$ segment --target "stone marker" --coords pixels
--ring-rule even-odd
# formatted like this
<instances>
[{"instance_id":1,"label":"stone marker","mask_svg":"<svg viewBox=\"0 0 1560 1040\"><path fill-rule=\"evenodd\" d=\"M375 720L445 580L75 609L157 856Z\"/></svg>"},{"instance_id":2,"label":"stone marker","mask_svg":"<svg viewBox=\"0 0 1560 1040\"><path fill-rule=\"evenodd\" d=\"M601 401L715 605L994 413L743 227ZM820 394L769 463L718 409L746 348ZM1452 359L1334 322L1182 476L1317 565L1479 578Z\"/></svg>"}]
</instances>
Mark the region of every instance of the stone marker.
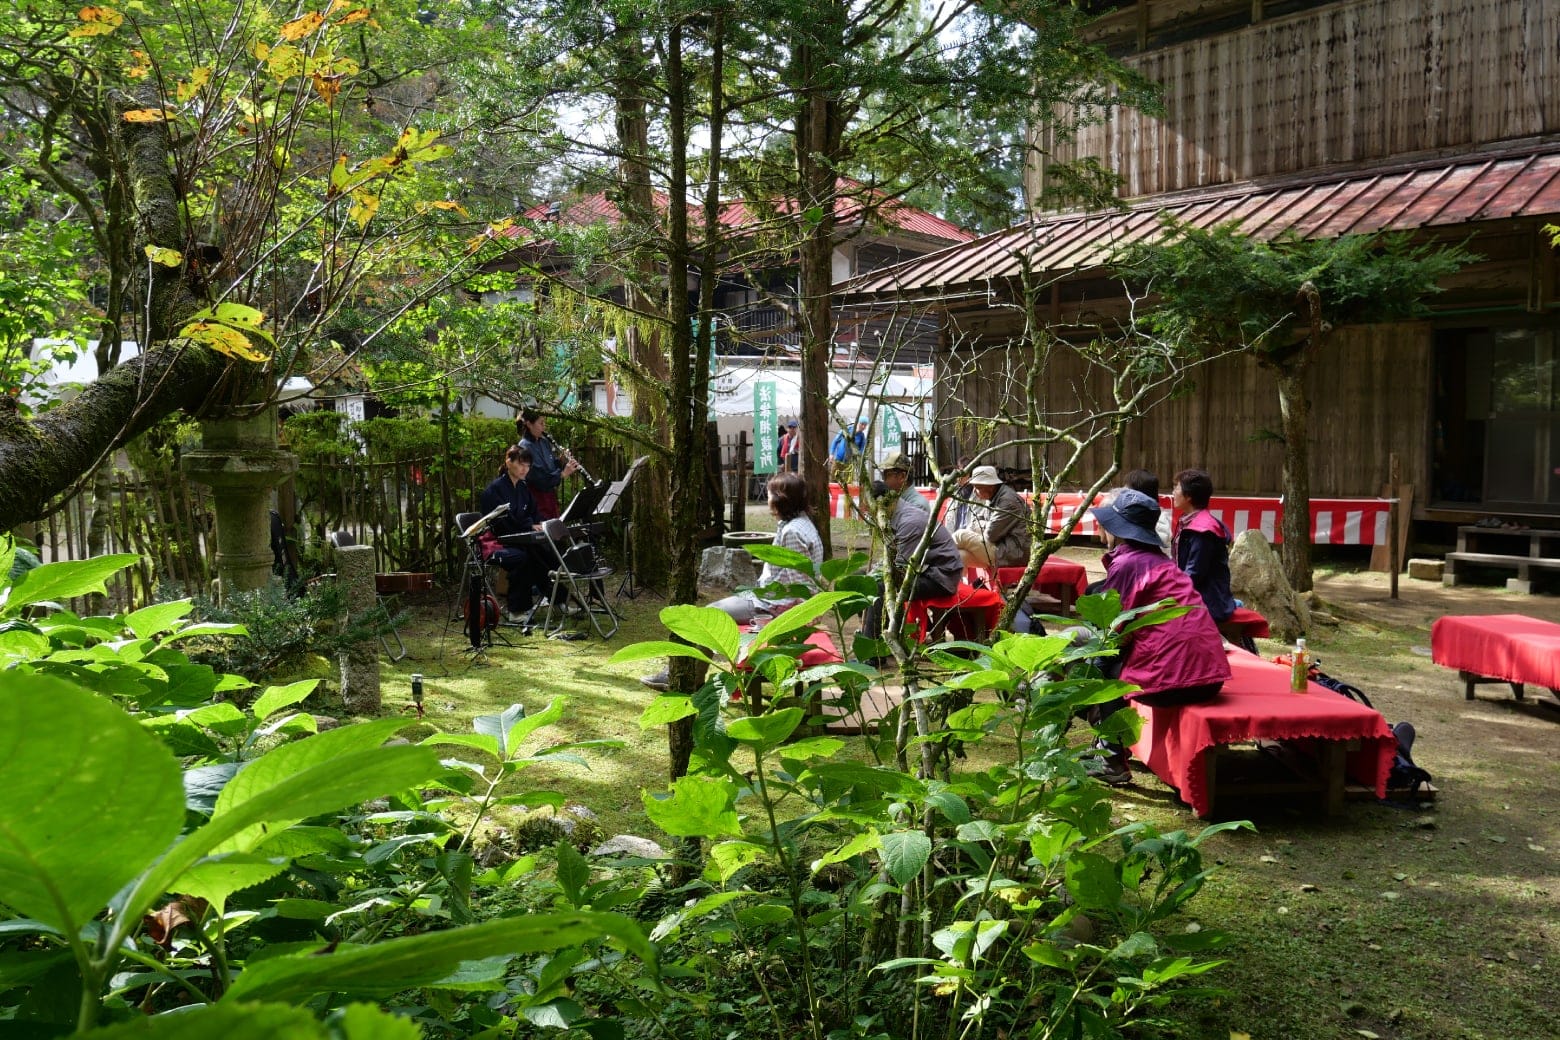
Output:
<instances>
[{"instance_id":1,"label":"stone marker","mask_svg":"<svg viewBox=\"0 0 1560 1040\"><path fill-rule=\"evenodd\" d=\"M701 557L699 580L701 586L733 591L741 587L750 587L757 582L757 572L752 558L745 550L720 546L705 549Z\"/></svg>"},{"instance_id":2,"label":"stone marker","mask_svg":"<svg viewBox=\"0 0 1560 1040\"><path fill-rule=\"evenodd\" d=\"M381 709L380 666L377 638L369 635L338 655L341 677L341 688L345 709L352 714L375 714ZM375 581L376 557L374 547L366 545L353 545L335 549L337 579L343 591L348 622L374 610L378 602Z\"/></svg>"}]
</instances>

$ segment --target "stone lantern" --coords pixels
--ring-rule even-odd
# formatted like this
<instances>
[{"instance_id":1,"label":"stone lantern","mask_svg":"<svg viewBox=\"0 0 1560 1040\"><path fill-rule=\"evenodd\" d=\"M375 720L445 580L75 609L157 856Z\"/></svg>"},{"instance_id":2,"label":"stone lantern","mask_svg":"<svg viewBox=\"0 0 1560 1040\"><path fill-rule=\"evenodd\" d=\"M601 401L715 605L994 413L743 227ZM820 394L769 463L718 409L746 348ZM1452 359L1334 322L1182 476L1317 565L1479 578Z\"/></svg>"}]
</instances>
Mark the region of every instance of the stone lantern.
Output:
<instances>
[{"instance_id":1,"label":"stone lantern","mask_svg":"<svg viewBox=\"0 0 1560 1040\"><path fill-rule=\"evenodd\" d=\"M273 564L269 515L271 490L297 470L297 457L279 447L277 411L273 405L250 417L204 419L201 423L201 449L184 454L182 465L187 478L212 488L216 523L216 568L222 596L232 591L248 591L264 587L271 577Z\"/></svg>"}]
</instances>

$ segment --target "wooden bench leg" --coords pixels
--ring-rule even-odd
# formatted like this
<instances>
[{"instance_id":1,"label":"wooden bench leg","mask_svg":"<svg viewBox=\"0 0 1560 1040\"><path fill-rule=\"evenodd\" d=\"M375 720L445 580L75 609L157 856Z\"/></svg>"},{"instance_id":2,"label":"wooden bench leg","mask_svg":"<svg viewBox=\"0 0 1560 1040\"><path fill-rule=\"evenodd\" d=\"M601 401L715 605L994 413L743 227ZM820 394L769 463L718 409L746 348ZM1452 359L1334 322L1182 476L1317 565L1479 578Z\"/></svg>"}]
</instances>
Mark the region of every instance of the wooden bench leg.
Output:
<instances>
[{"instance_id":1,"label":"wooden bench leg","mask_svg":"<svg viewBox=\"0 0 1560 1040\"><path fill-rule=\"evenodd\" d=\"M1346 742L1338 740L1327 740L1322 743L1321 754L1321 764L1326 813L1331 816L1342 813L1344 806Z\"/></svg>"},{"instance_id":2,"label":"wooden bench leg","mask_svg":"<svg viewBox=\"0 0 1560 1040\"><path fill-rule=\"evenodd\" d=\"M1207 807L1203 817L1212 818L1216 802L1217 762L1219 745L1214 745L1205 749L1203 753L1204 761L1204 775L1205 793ZM1190 803L1190 792L1181 792L1182 798Z\"/></svg>"}]
</instances>

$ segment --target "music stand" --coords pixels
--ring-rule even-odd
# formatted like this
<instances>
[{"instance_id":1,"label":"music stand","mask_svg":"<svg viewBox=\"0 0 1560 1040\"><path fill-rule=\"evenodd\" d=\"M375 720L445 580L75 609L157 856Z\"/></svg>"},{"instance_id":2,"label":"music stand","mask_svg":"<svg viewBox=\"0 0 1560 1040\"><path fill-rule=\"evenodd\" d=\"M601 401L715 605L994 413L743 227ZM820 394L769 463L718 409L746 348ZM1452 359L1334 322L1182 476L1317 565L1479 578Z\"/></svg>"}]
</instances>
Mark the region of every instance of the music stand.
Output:
<instances>
[{"instance_id":1,"label":"music stand","mask_svg":"<svg viewBox=\"0 0 1560 1040\"><path fill-rule=\"evenodd\" d=\"M599 504L608 491L609 486L607 481L588 482L576 493L562 513L560 517L566 525L574 526L586 523L593 519Z\"/></svg>"},{"instance_id":2,"label":"music stand","mask_svg":"<svg viewBox=\"0 0 1560 1040\"><path fill-rule=\"evenodd\" d=\"M603 524L608 520L631 484L635 475L650 457L645 455L635 459L621 479L607 486L595 509L596 521ZM632 545L633 524L631 520L624 528L623 547L624 576L617 591L617 597L636 598L634 560Z\"/></svg>"}]
</instances>

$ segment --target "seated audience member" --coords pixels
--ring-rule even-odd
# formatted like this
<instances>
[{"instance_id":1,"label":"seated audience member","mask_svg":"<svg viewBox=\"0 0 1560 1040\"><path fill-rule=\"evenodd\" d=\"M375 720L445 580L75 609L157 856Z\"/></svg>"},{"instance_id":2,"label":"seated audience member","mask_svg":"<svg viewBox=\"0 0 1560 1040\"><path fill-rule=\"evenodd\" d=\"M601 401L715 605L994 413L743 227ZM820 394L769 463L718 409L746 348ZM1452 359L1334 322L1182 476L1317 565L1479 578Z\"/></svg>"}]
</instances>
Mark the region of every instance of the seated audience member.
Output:
<instances>
[{"instance_id":1,"label":"seated audience member","mask_svg":"<svg viewBox=\"0 0 1560 1040\"><path fill-rule=\"evenodd\" d=\"M957 461L956 486L948 501L943 520L945 526L952 532L968 526L971 508L975 497L975 490L971 483L972 464L973 456L963 455Z\"/></svg>"},{"instance_id":2,"label":"seated audience member","mask_svg":"<svg viewBox=\"0 0 1560 1040\"><path fill-rule=\"evenodd\" d=\"M1174 551L1177 564L1190 578L1215 622L1221 624L1230 618L1237 605L1231 592L1229 562L1230 532L1224 523L1206 510L1214 488L1210 476L1200 469L1187 469L1177 474L1172 496L1172 504L1180 518Z\"/></svg>"},{"instance_id":3,"label":"seated audience member","mask_svg":"<svg viewBox=\"0 0 1560 1040\"><path fill-rule=\"evenodd\" d=\"M768 500L770 511L779 523L772 544L791 549L808 557L816 569L822 565L823 551L821 538L811 518L806 499L804 482L798 474L781 472L768 481ZM709 606L723 610L740 625L750 623L758 613L777 614L802 601L798 597L765 598L750 589L716 601ZM756 586L759 590L777 584L813 586L813 579L802 571L764 563ZM640 680L651 689L666 690L669 684L669 668Z\"/></svg>"},{"instance_id":4,"label":"seated audience member","mask_svg":"<svg viewBox=\"0 0 1560 1040\"><path fill-rule=\"evenodd\" d=\"M908 483L909 460L903 452L895 450L884 455L878 464L884 479L874 484L874 495L890 500L889 531L885 532L886 566L902 576L928 528L932 528L932 538L913 583L910 599L933 598L950 595L958 589L965 566L953 538L945 527L934 523L928 504ZM881 594L866 614L861 632L872 639L881 635L883 603Z\"/></svg>"},{"instance_id":5,"label":"seated audience member","mask_svg":"<svg viewBox=\"0 0 1560 1040\"><path fill-rule=\"evenodd\" d=\"M1108 663L1107 672L1140 688L1140 692L1089 709L1090 722L1098 723L1131 701L1157 707L1194 703L1214 698L1231 674L1221 636L1188 576L1174 565L1159 548L1155 526L1160 509L1158 501L1130 488L1117 491L1107 504L1091 510L1108 548L1103 558L1106 569L1105 588L1118 591L1124 611L1165 601L1198 608L1171 621L1138 629L1127 637L1116 660ZM1108 743L1099 778L1116 787L1131 782L1126 748Z\"/></svg>"},{"instance_id":6,"label":"seated audience member","mask_svg":"<svg viewBox=\"0 0 1560 1040\"><path fill-rule=\"evenodd\" d=\"M1148 470L1140 468L1129 471L1123 478L1122 485L1141 492L1158 502L1160 493L1159 479L1156 474ZM1162 509L1155 527L1156 533L1159 537L1162 549L1169 551L1172 546L1172 534L1171 511Z\"/></svg>"},{"instance_id":7,"label":"seated audience member","mask_svg":"<svg viewBox=\"0 0 1560 1040\"><path fill-rule=\"evenodd\" d=\"M547 558L540 549L506 546L499 543L498 536L541 530L541 523L526 477L532 463L531 451L516 444L507 450L503 469L481 494L479 501L481 512L486 513L506 502L510 507L508 513L494 520L481 537L480 547L484 560L502 567L508 575L507 607L504 619L514 623L524 623L533 606L533 588L547 584Z\"/></svg>"},{"instance_id":8,"label":"seated audience member","mask_svg":"<svg viewBox=\"0 0 1560 1040\"><path fill-rule=\"evenodd\" d=\"M989 568L1023 566L1028 562L1031 540L1029 507L1017 491L1003 482L993 466L980 466L973 471L969 483L975 490L975 501L971 503L967 525L953 531L954 539L966 565Z\"/></svg>"}]
</instances>

